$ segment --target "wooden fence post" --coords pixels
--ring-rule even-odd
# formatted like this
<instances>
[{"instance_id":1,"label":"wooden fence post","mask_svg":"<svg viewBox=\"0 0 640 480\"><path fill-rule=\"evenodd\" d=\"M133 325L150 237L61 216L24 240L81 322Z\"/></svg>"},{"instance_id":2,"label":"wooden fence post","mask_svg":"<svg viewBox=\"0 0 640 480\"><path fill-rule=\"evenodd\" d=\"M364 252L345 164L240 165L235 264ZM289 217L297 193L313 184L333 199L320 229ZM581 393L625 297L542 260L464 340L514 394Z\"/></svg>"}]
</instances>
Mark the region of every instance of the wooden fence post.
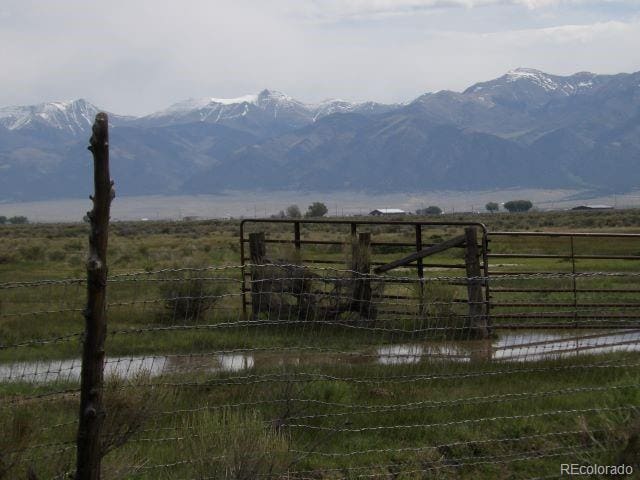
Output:
<instances>
[{"instance_id":1,"label":"wooden fence post","mask_svg":"<svg viewBox=\"0 0 640 480\"><path fill-rule=\"evenodd\" d=\"M352 244L352 263L351 268L353 272L354 283L352 304L352 310L358 312L361 319L374 320L376 316L376 310L371 303L372 294L371 283L367 276L371 274L370 252L371 234L367 232L358 234L357 242L354 237Z\"/></svg>"},{"instance_id":2,"label":"wooden fence post","mask_svg":"<svg viewBox=\"0 0 640 480\"><path fill-rule=\"evenodd\" d=\"M263 307L262 302L268 302L268 298L265 298L261 295L264 285L259 281L265 278L261 269L265 267L259 267L256 265L265 265L266 249L265 236L264 232L249 233L249 238L250 260L252 265L251 270L251 289L252 311L252 319L256 321L261 310Z\"/></svg>"},{"instance_id":3,"label":"wooden fence post","mask_svg":"<svg viewBox=\"0 0 640 480\"><path fill-rule=\"evenodd\" d=\"M480 265L480 255L478 250L476 229L473 227L465 227L465 242L466 246L465 255L466 274L468 279L467 284L469 308L468 312L469 316L469 326L479 338L487 338L489 333L487 323L487 319L482 288L482 275Z\"/></svg>"},{"instance_id":4,"label":"wooden fence post","mask_svg":"<svg viewBox=\"0 0 640 480\"><path fill-rule=\"evenodd\" d=\"M89 150L93 153L94 169L94 182L93 209L87 214L90 222L89 253L87 261L87 306L84 312L85 327L81 373L81 390L77 448L76 480L99 480L102 454L101 447L101 429L105 414L103 402L103 374L105 351L106 322L107 254L110 205L114 195L113 183L110 178L109 167L109 150L108 117L105 113L97 113L93 127Z\"/></svg>"}]
</instances>

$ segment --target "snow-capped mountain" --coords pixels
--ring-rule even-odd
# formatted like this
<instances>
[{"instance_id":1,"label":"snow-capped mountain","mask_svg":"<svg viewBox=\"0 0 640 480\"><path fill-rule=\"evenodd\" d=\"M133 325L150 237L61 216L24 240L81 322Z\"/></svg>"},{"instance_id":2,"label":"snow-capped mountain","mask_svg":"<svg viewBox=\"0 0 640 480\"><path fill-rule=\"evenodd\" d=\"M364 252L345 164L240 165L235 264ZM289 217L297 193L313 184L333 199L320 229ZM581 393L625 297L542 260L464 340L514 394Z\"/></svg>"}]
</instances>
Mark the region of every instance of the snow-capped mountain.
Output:
<instances>
[{"instance_id":1,"label":"snow-capped mountain","mask_svg":"<svg viewBox=\"0 0 640 480\"><path fill-rule=\"evenodd\" d=\"M545 90L551 92L557 92L566 95L576 94L593 87L597 76L596 74L589 72L580 72L567 77L547 74L539 70L527 68L518 68L507 72L503 78L509 83L524 81L536 85Z\"/></svg>"},{"instance_id":2,"label":"snow-capped mountain","mask_svg":"<svg viewBox=\"0 0 640 480\"><path fill-rule=\"evenodd\" d=\"M326 116L338 113L342 113L377 114L385 113L403 106L402 104L385 104L374 102L350 102L338 99L329 99L317 104L313 104L307 105L308 110L313 113L313 121L316 121Z\"/></svg>"},{"instance_id":3,"label":"snow-capped mountain","mask_svg":"<svg viewBox=\"0 0 640 480\"><path fill-rule=\"evenodd\" d=\"M519 105L523 108L537 108L554 99L585 93L608 81L608 76L597 75L589 72L582 72L569 76L561 76L548 74L538 70L529 68L517 68L494 80L475 84L462 93L491 103Z\"/></svg>"},{"instance_id":4,"label":"snow-capped mountain","mask_svg":"<svg viewBox=\"0 0 640 480\"><path fill-rule=\"evenodd\" d=\"M33 129L52 129L67 135L75 136L89 132L97 113L100 109L84 99L79 99L71 101L43 103L29 106L13 106L0 108L0 126L12 131L28 130ZM110 115L110 121L124 120L126 117L115 115Z\"/></svg>"},{"instance_id":5,"label":"snow-capped mountain","mask_svg":"<svg viewBox=\"0 0 640 480\"><path fill-rule=\"evenodd\" d=\"M87 131L90 127L98 110L95 106L82 99L69 102L56 102L46 103L30 106L17 106L0 108L0 125L10 130L20 130L40 126L44 126L67 132L75 135Z\"/></svg>"},{"instance_id":6,"label":"snow-capped mountain","mask_svg":"<svg viewBox=\"0 0 640 480\"><path fill-rule=\"evenodd\" d=\"M174 104L168 108L139 119L138 124L148 126L165 126L196 122L215 123L255 133L262 137L285 132L310 124L325 116L337 113L350 113L371 114L384 113L401 105L386 105L374 102L357 103L331 99L317 104L306 104L278 91L266 89L256 94L250 94L235 98L210 98L190 99Z\"/></svg>"},{"instance_id":7,"label":"snow-capped mountain","mask_svg":"<svg viewBox=\"0 0 640 480\"><path fill-rule=\"evenodd\" d=\"M140 119L150 124L161 125L198 121L203 122L217 123L231 119L246 116L257 110L270 113L276 118L280 110L305 112L306 108L303 104L282 93L265 89L259 93L246 95L235 98L217 98L209 97L185 100L172 105L168 108L151 114Z\"/></svg>"},{"instance_id":8,"label":"snow-capped mountain","mask_svg":"<svg viewBox=\"0 0 640 480\"><path fill-rule=\"evenodd\" d=\"M640 73L604 75L583 72L568 76L549 75L538 70L518 68L492 80L474 84L463 92L443 91L425 94L406 104L355 103L337 99L307 104L273 89L230 99L210 97L183 101L148 116L133 119L110 114L112 171L121 195L213 193L229 189L282 189L333 190L350 188L398 191L433 189L481 189L512 186L593 188L619 190L637 188L640 169ZM97 108L85 100L0 108L0 200L27 200L85 195L90 187L90 167L86 147Z\"/></svg>"}]
</instances>

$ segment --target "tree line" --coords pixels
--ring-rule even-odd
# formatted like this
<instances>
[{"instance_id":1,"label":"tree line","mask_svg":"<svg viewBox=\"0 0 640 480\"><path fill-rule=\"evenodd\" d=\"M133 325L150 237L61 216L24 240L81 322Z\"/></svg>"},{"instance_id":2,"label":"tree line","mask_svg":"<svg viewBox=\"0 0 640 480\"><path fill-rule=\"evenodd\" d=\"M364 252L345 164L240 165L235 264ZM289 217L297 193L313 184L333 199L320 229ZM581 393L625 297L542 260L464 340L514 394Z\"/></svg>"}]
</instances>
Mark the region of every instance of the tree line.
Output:
<instances>
[{"instance_id":1,"label":"tree line","mask_svg":"<svg viewBox=\"0 0 640 480\"><path fill-rule=\"evenodd\" d=\"M520 212L527 212L533 207L533 203L528 200L512 200L502 204L503 208L509 212L513 213ZM433 205L425 208L417 209L415 213L418 215L439 215L443 213L442 209L437 206ZM496 212L500 210L500 205L496 202L488 202L485 206L486 210L492 213Z\"/></svg>"},{"instance_id":2,"label":"tree line","mask_svg":"<svg viewBox=\"0 0 640 480\"><path fill-rule=\"evenodd\" d=\"M324 203L320 202L315 202L310 205L304 215L305 218L317 218L325 216L328 212L328 208ZM285 210L281 210L277 215L272 215L272 218L285 218L298 219L303 217L302 211L300 209L298 205L293 204L293 205L288 206Z\"/></svg>"},{"instance_id":3,"label":"tree line","mask_svg":"<svg viewBox=\"0 0 640 480\"><path fill-rule=\"evenodd\" d=\"M29 219L25 216L16 216L8 217L0 215L0 225L9 224L27 224Z\"/></svg>"},{"instance_id":4,"label":"tree line","mask_svg":"<svg viewBox=\"0 0 640 480\"><path fill-rule=\"evenodd\" d=\"M325 216L328 212L327 206L321 202L315 202L308 206L307 211L303 214L299 206L295 204L289 206L275 215L272 215L272 218L288 218L292 219L309 218L317 218ZM509 212L513 213L530 211L534 204L528 200L512 200L502 204L502 207ZM425 208L420 208L415 211L416 215L440 215L444 211L438 206L432 205ZM492 213L496 212L500 210L500 205L496 202L488 202L485 206L486 210Z\"/></svg>"}]
</instances>

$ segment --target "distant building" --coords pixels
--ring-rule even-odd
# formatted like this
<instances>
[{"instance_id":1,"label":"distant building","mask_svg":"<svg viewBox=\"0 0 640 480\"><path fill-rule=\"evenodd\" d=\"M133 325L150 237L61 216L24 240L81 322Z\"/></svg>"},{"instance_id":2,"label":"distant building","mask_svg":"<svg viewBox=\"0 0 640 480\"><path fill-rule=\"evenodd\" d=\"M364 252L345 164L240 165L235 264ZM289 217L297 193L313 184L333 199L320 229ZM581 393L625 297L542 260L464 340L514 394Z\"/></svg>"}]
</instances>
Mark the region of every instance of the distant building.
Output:
<instances>
[{"instance_id":1,"label":"distant building","mask_svg":"<svg viewBox=\"0 0 640 480\"><path fill-rule=\"evenodd\" d=\"M376 209L370 212L369 215L374 216L399 215L405 215L408 213L407 212L401 209L389 208L385 208L387 209Z\"/></svg>"},{"instance_id":2,"label":"distant building","mask_svg":"<svg viewBox=\"0 0 640 480\"><path fill-rule=\"evenodd\" d=\"M577 211L592 210L610 210L614 208L613 206L601 204L595 204L591 205L581 205L573 208L571 209Z\"/></svg>"}]
</instances>

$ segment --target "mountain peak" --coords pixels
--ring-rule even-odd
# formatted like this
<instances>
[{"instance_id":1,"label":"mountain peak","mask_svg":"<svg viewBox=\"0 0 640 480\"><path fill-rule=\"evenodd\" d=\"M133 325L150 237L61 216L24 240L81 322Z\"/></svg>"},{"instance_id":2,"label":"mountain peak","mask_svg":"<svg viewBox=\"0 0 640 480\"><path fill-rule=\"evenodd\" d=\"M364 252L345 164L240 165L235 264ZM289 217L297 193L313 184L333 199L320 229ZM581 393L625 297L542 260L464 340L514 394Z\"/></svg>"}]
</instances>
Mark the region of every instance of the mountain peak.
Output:
<instances>
[{"instance_id":1,"label":"mountain peak","mask_svg":"<svg viewBox=\"0 0 640 480\"><path fill-rule=\"evenodd\" d=\"M546 84L550 84L550 75L546 73L536 69L530 68L520 67L509 71L502 77L506 78L507 82L513 82L521 80L525 80L532 81L537 83L541 81Z\"/></svg>"},{"instance_id":2,"label":"mountain peak","mask_svg":"<svg viewBox=\"0 0 640 480\"><path fill-rule=\"evenodd\" d=\"M263 89L257 96L258 102L263 101L269 100L278 101L294 101L293 98L277 90Z\"/></svg>"},{"instance_id":3,"label":"mountain peak","mask_svg":"<svg viewBox=\"0 0 640 480\"><path fill-rule=\"evenodd\" d=\"M248 94L239 97L231 98L208 98L209 102L206 104L218 103L216 104L230 105L248 103L255 103L258 99L259 95L253 94Z\"/></svg>"},{"instance_id":4,"label":"mountain peak","mask_svg":"<svg viewBox=\"0 0 640 480\"><path fill-rule=\"evenodd\" d=\"M168 112L172 114L191 111L215 108L219 106L230 106L246 104L250 104L257 105L263 102L274 101L291 101L294 99L276 90L264 89L256 94L248 94L230 98L207 97L199 98L190 98L176 103L172 105L167 109L150 115L150 117L164 115Z\"/></svg>"},{"instance_id":5,"label":"mountain peak","mask_svg":"<svg viewBox=\"0 0 640 480\"><path fill-rule=\"evenodd\" d=\"M546 73L540 70L532 68L526 67L517 67L517 68L509 70L506 75L513 74L524 74L528 73L533 74L541 74L546 75Z\"/></svg>"},{"instance_id":6,"label":"mountain peak","mask_svg":"<svg viewBox=\"0 0 640 480\"><path fill-rule=\"evenodd\" d=\"M42 125L59 130L67 130L74 134L84 132L90 127L97 112L98 108L86 100L81 98L75 100L50 102L27 106L16 106L0 108L0 125L10 130L18 130L38 125Z\"/></svg>"}]
</instances>

